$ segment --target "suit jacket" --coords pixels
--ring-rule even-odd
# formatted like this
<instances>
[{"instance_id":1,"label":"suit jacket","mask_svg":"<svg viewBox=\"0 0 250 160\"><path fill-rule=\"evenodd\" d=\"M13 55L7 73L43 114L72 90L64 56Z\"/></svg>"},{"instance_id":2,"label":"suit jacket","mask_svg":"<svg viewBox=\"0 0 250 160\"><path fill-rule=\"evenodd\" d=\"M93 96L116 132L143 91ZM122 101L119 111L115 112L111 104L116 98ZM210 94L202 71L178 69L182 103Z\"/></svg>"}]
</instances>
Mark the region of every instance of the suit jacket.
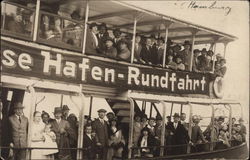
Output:
<instances>
[{"instance_id":1,"label":"suit jacket","mask_svg":"<svg viewBox=\"0 0 250 160\"><path fill-rule=\"evenodd\" d=\"M9 124L10 129L10 133L11 141L12 142L14 143L14 147L27 147L27 138L28 124L28 120L25 116L21 116L21 123L16 115L13 115L9 117L9 121L10 125Z\"/></svg>"},{"instance_id":2,"label":"suit jacket","mask_svg":"<svg viewBox=\"0 0 250 160\"><path fill-rule=\"evenodd\" d=\"M105 48L105 41L109 35L108 32L104 33L103 35L97 34L98 43L98 47L99 46L97 51L99 52L97 53L102 53Z\"/></svg>"},{"instance_id":3,"label":"suit jacket","mask_svg":"<svg viewBox=\"0 0 250 160\"><path fill-rule=\"evenodd\" d=\"M108 125L106 121L105 120L103 125L99 119L95 119L92 125L93 130L95 131L97 136L98 142L102 144L103 146L107 146L108 144Z\"/></svg>"},{"instance_id":4,"label":"suit jacket","mask_svg":"<svg viewBox=\"0 0 250 160\"><path fill-rule=\"evenodd\" d=\"M62 141L64 141L69 144L69 138L72 137L72 138L76 137L76 135L70 126L70 123L69 125L68 121L61 119L60 123L58 124L56 120L52 120L51 123L51 129L56 135L56 141L58 145L58 147L63 147L59 145L62 145ZM63 129L67 132L65 133L60 133L60 130Z\"/></svg>"},{"instance_id":5,"label":"suit jacket","mask_svg":"<svg viewBox=\"0 0 250 160\"><path fill-rule=\"evenodd\" d=\"M138 62L141 58L141 54L142 46L139 42L139 44L135 44L134 56L134 60L135 58ZM136 46L137 45L139 46Z\"/></svg>"},{"instance_id":6,"label":"suit jacket","mask_svg":"<svg viewBox=\"0 0 250 160\"><path fill-rule=\"evenodd\" d=\"M93 55L97 54L98 45L95 40L94 36L91 30L87 29L86 45L86 46L85 50L86 54L95 54Z\"/></svg>"},{"instance_id":7,"label":"suit jacket","mask_svg":"<svg viewBox=\"0 0 250 160\"><path fill-rule=\"evenodd\" d=\"M170 123L169 126L170 129L173 133L172 140L173 144L177 144L175 145L182 144L187 144L190 140L190 136L189 138L188 132L183 125L179 122L178 123L176 130L174 127L174 123Z\"/></svg>"},{"instance_id":8,"label":"suit jacket","mask_svg":"<svg viewBox=\"0 0 250 160\"><path fill-rule=\"evenodd\" d=\"M83 140L83 148L86 148L86 150L84 150L83 155L83 157L85 157L89 159L93 159L95 158L96 148L96 144L97 142L95 137L92 137L92 139L89 138L86 133L84 133Z\"/></svg>"},{"instance_id":9,"label":"suit jacket","mask_svg":"<svg viewBox=\"0 0 250 160\"><path fill-rule=\"evenodd\" d=\"M151 60L152 56L152 47L147 48L146 45L143 45L141 51L141 59L145 61L147 63L151 62L152 64Z\"/></svg>"}]
</instances>

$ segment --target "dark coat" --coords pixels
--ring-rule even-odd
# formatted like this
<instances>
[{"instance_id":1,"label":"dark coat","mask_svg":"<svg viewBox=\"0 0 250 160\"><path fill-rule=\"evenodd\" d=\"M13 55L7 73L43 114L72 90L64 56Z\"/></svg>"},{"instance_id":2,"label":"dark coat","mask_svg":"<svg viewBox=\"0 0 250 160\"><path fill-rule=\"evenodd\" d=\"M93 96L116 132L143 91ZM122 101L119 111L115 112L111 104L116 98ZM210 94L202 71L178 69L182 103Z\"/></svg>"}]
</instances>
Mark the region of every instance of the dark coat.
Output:
<instances>
[{"instance_id":1,"label":"dark coat","mask_svg":"<svg viewBox=\"0 0 250 160\"><path fill-rule=\"evenodd\" d=\"M147 147L150 147L155 146L155 139L152 135L148 135L147 142ZM141 143L143 136L141 135L138 140L138 146L141 147ZM148 153L153 153L154 149L153 148L149 148L150 152Z\"/></svg>"},{"instance_id":2,"label":"dark coat","mask_svg":"<svg viewBox=\"0 0 250 160\"><path fill-rule=\"evenodd\" d=\"M24 28L24 24L20 22L17 22L13 20L14 21L10 21L8 24L8 30L10 30L10 31L22 34L24 34L25 29Z\"/></svg>"},{"instance_id":3,"label":"dark coat","mask_svg":"<svg viewBox=\"0 0 250 160\"><path fill-rule=\"evenodd\" d=\"M109 35L108 32L104 33L103 35L97 34L98 43L98 47L99 46L97 50L99 52L97 53L102 53L105 47L105 41Z\"/></svg>"},{"instance_id":4,"label":"dark coat","mask_svg":"<svg viewBox=\"0 0 250 160\"><path fill-rule=\"evenodd\" d=\"M110 58L116 58L117 54L117 49L116 48L112 46L112 47L109 48L105 47L103 51L103 54Z\"/></svg>"},{"instance_id":5,"label":"dark coat","mask_svg":"<svg viewBox=\"0 0 250 160\"><path fill-rule=\"evenodd\" d=\"M28 118L24 116L21 116L21 124L19 121L18 117L15 115L13 115L9 117L9 122L11 142L14 144L14 147L18 147L22 148L23 147L27 147L27 139L28 123Z\"/></svg>"},{"instance_id":6,"label":"dark coat","mask_svg":"<svg viewBox=\"0 0 250 160\"><path fill-rule=\"evenodd\" d=\"M143 45L141 51L141 59L143 60L147 63L149 63L149 62L153 64L155 63L152 63L153 56L152 56L154 51L152 47L147 48L146 45ZM157 59L157 56L156 57Z\"/></svg>"},{"instance_id":7,"label":"dark coat","mask_svg":"<svg viewBox=\"0 0 250 160\"><path fill-rule=\"evenodd\" d=\"M70 148L70 138L76 137L75 133L74 132L70 126L70 123L69 125L68 121L61 119L60 123L58 124L56 120L52 120L51 125L51 129L56 135L56 142L58 146L58 148ZM71 155L71 152L68 150L59 150L58 157L60 159L70 159ZM66 131L63 133L59 132L63 129Z\"/></svg>"},{"instance_id":8,"label":"dark coat","mask_svg":"<svg viewBox=\"0 0 250 160\"><path fill-rule=\"evenodd\" d=\"M174 145L185 144L187 144L190 140L190 136L189 138L188 132L184 126L179 122L178 123L176 130L174 127L174 123L170 123L169 127L170 131L174 132L173 133L173 138L172 136L173 140L172 141Z\"/></svg>"},{"instance_id":9,"label":"dark coat","mask_svg":"<svg viewBox=\"0 0 250 160\"><path fill-rule=\"evenodd\" d=\"M98 142L102 144L103 147L104 145L104 147L108 145L108 125L106 121L105 120L103 125L99 119L95 119L92 125L93 130L95 131L97 136Z\"/></svg>"},{"instance_id":10,"label":"dark coat","mask_svg":"<svg viewBox=\"0 0 250 160\"><path fill-rule=\"evenodd\" d=\"M97 147L96 145L97 141L95 137L92 137L92 139L88 138L90 137L88 136L84 133L83 140L83 146L84 150L83 153L83 157L89 159L93 159L95 158L96 150L97 152L96 147Z\"/></svg>"}]
</instances>

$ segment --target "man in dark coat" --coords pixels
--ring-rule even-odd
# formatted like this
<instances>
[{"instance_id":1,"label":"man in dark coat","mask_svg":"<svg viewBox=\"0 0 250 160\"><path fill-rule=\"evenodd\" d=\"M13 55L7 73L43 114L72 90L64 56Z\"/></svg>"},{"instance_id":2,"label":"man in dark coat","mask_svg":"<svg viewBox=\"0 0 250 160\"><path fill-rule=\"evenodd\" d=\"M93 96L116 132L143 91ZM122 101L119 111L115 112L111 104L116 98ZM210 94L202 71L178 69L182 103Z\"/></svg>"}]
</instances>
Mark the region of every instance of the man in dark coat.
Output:
<instances>
[{"instance_id":1,"label":"man in dark coat","mask_svg":"<svg viewBox=\"0 0 250 160\"><path fill-rule=\"evenodd\" d=\"M9 121L10 133L11 141L10 146L13 147L19 148L21 149L15 149L14 152L14 159L17 160L25 160L26 158L26 150L22 149L20 148L23 148L27 147L27 140L28 122L28 118L23 115L23 111L24 105L23 107L22 103L18 102L19 103L14 104L14 112L15 114L9 117Z\"/></svg>"},{"instance_id":2,"label":"man in dark coat","mask_svg":"<svg viewBox=\"0 0 250 160\"><path fill-rule=\"evenodd\" d=\"M96 55L97 53L98 48L99 50L99 44L98 39L96 34L98 33L98 29L97 26L99 26L95 23L91 23L89 27L89 29L87 29L87 33L86 42L85 54L90 54L94 55L92 54Z\"/></svg>"},{"instance_id":3,"label":"man in dark coat","mask_svg":"<svg viewBox=\"0 0 250 160\"><path fill-rule=\"evenodd\" d=\"M84 147L83 154L83 159L92 160L94 160L96 157L97 146L97 142L96 137L93 137L91 133L92 133L92 126L89 124L88 123L85 127L84 132L85 130L83 138L83 149Z\"/></svg>"},{"instance_id":4,"label":"man in dark coat","mask_svg":"<svg viewBox=\"0 0 250 160\"><path fill-rule=\"evenodd\" d=\"M185 154L187 150L187 146L186 145L190 142L190 138L188 134L188 132L185 128L181 123L180 121L180 117L178 113L175 113L173 117L174 117L174 122L169 125L170 129L173 134L172 138L172 144L175 145L185 145L183 146L179 146L172 148L173 154Z\"/></svg>"},{"instance_id":5,"label":"man in dark coat","mask_svg":"<svg viewBox=\"0 0 250 160\"><path fill-rule=\"evenodd\" d=\"M106 110L104 109L100 109L99 108L98 113L99 118L95 119L92 125L92 127L96 134L97 135L98 143L100 143L102 148L102 152L100 156L100 158L106 160L107 158L107 153L108 137L108 125L106 121L105 122L104 118L106 114Z\"/></svg>"},{"instance_id":6,"label":"man in dark coat","mask_svg":"<svg viewBox=\"0 0 250 160\"><path fill-rule=\"evenodd\" d=\"M55 107L54 112L55 119L51 122L51 129L56 135L56 142L58 146L58 148L66 148L70 148L70 143L69 141L70 137L76 137L76 136L71 128L69 122L63 119L62 118L62 111L61 107ZM69 150L61 150L59 149L59 153L55 155L55 159L62 160L70 160L72 159L71 155L71 151Z\"/></svg>"}]
</instances>

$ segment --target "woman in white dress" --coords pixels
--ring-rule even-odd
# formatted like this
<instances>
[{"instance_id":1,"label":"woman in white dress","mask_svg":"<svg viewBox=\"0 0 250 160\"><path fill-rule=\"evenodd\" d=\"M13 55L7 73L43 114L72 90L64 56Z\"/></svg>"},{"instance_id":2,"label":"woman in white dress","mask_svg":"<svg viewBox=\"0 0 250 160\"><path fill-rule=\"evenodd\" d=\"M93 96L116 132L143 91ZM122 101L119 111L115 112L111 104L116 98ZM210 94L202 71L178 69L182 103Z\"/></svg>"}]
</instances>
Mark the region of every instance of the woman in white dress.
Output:
<instances>
[{"instance_id":1,"label":"woman in white dress","mask_svg":"<svg viewBox=\"0 0 250 160\"><path fill-rule=\"evenodd\" d=\"M41 113L37 111L35 111L33 115L34 116L32 128L31 143L31 147L40 147L38 148L44 147L44 140L45 140L43 135L45 126L46 125L42 122L41 117ZM33 149L31 152L31 159L46 159L46 156L43 155L43 153L42 149Z\"/></svg>"}]
</instances>

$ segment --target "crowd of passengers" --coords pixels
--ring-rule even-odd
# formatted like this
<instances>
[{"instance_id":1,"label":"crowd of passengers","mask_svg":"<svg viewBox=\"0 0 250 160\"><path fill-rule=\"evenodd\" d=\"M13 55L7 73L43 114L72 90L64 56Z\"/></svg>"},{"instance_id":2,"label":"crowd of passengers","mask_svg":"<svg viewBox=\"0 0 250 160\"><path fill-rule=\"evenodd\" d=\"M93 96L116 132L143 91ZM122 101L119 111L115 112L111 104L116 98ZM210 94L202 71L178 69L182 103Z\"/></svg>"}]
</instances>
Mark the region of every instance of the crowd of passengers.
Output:
<instances>
[{"instance_id":1,"label":"crowd of passengers","mask_svg":"<svg viewBox=\"0 0 250 160\"><path fill-rule=\"evenodd\" d=\"M175 70L188 71L191 69L195 72L210 72L214 71L215 75L222 77L225 75L227 69L225 65L226 61L220 54L214 55L214 51L203 48L202 50L196 49L193 50L193 61L191 65L191 45L189 41L186 41L182 44L175 44L170 40L166 42L163 37L156 38L155 34L149 37L141 36L138 33L135 38L134 55L134 63L152 65L162 67L164 55L164 50L166 47L166 68ZM105 23L98 24L94 22L88 25L85 52L89 55L96 55L129 62L131 58L132 40L132 35L127 34L126 36L117 28L112 30L107 28ZM83 31L83 26L60 18L42 14L41 17L39 32L40 37L49 41L58 43L62 45L67 44L76 47L82 47ZM13 19L9 20L7 30L19 33L31 33L32 25L32 12L27 10L21 10L17 7L16 15L13 15ZM78 20L80 15L76 12L73 12L70 18Z\"/></svg>"},{"instance_id":2,"label":"crowd of passengers","mask_svg":"<svg viewBox=\"0 0 250 160\"><path fill-rule=\"evenodd\" d=\"M7 140L10 147L16 147L8 153L8 157L20 160L25 160L26 150L21 148L27 147L28 123L32 123L31 134L31 147L45 148L50 147L55 149L33 149L31 152L31 159L52 159L61 160L63 159L72 160L76 159L77 150L76 150L78 142L78 133L79 123L75 114L71 113L69 107L66 105L54 108L54 119L46 112L35 111L33 115L33 122L29 122L28 118L24 115L23 110L24 106L20 103L14 103L14 114L8 117L8 131L6 132L0 132L1 141L1 146L6 146L2 142ZM232 134L230 140L229 133L229 122L225 122L225 118L221 116L214 119L214 125L210 124L203 133L199 124L201 119L199 115L192 116L192 133L190 138L188 132L189 125L186 121L186 113L181 114L175 113L172 120L170 116L167 116L167 121L165 125L165 133L164 137L165 145L163 149L164 154L171 155L187 154L187 146L191 145L191 152L209 151L210 145L213 144L214 149L224 149L232 146L236 146L246 141L246 129L242 117L238 121L236 125L236 118L232 118ZM126 157L127 152L129 132L124 127L113 112L106 113L106 109L98 109L98 118L92 119L88 116L84 116L83 145L83 159L99 159L110 160L116 158ZM132 153L133 157L156 157L160 155L160 151L163 123L162 117L159 115L149 118L144 114L135 114L134 119L132 142ZM0 126L2 131L2 117ZM4 136L5 133L9 134ZM66 148L72 148L71 150Z\"/></svg>"}]
</instances>

